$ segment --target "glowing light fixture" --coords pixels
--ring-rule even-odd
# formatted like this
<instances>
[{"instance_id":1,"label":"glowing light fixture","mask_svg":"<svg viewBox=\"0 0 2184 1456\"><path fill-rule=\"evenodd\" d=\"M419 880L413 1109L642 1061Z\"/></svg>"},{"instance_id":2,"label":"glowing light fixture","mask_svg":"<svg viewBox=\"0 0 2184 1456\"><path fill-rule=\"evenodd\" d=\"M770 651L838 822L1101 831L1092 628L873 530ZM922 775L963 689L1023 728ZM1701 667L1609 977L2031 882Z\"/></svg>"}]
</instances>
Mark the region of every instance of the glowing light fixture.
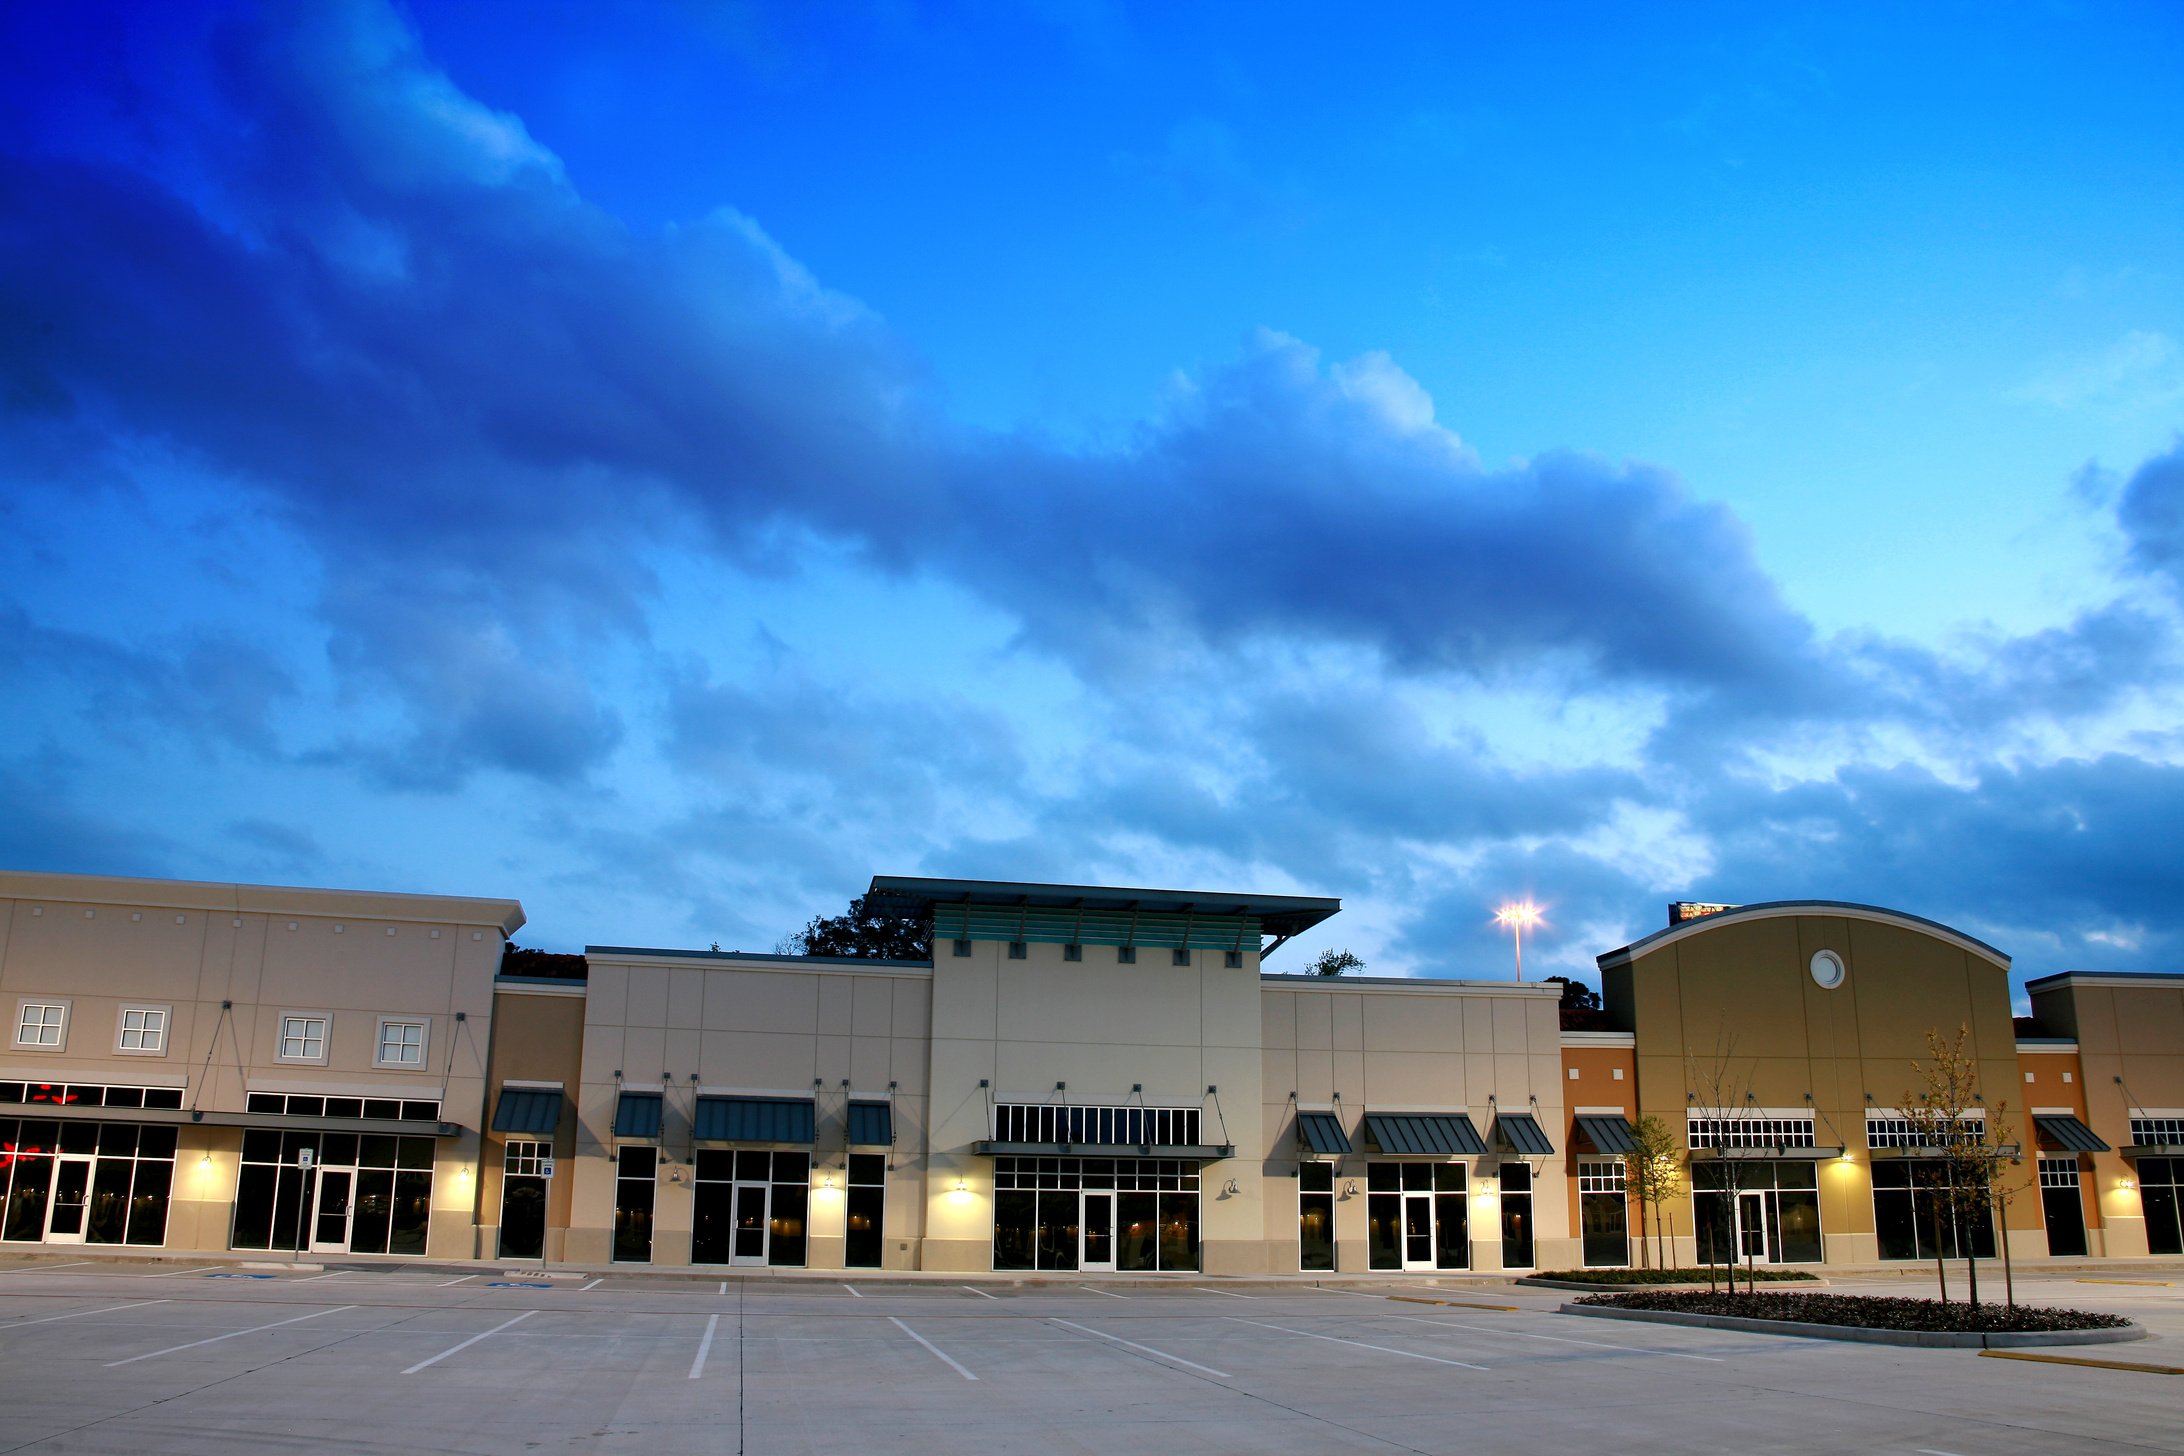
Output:
<instances>
[{"instance_id":1,"label":"glowing light fixture","mask_svg":"<svg viewBox=\"0 0 2184 1456\"><path fill-rule=\"evenodd\" d=\"M1522 981L1522 938L1525 928L1540 923L1544 908L1528 900L1506 903L1495 912L1496 924L1512 931L1514 936L1516 979Z\"/></svg>"}]
</instances>

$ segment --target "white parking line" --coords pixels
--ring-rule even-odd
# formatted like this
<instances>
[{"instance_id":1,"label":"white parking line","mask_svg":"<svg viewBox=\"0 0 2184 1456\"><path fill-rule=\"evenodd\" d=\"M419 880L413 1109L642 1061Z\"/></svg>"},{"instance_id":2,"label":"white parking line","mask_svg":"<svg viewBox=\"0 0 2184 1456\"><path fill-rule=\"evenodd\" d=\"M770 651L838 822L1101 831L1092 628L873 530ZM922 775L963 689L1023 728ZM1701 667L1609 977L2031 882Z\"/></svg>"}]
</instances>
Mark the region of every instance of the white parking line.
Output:
<instances>
[{"instance_id":1,"label":"white parking line","mask_svg":"<svg viewBox=\"0 0 2184 1456\"><path fill-rule=\"evenodd\" d=\"M1131 1297L1094 1287L1087 1286L1085 1292L1112 1298L1127 1299Z\"/></svg>"},{"instance_id":2,"label":"white parking line","mask_svg":"<svg viewBox=\"0 0 2184 1456\"><path fill-rule=\"evenodd\" d=\"M899 1318L889 1317L890 1321L968 1381L976 1381L980 1378L968 1370L936 1346L913 1330Z\"/></svg>"},{"instance_id":3,"label":"white parking line","mask_svg":"<svg viewBox=\"0 0 2184 1456\"><path fill-rule=\"evenodd\" d=\"M186 1268L168 1271L156 1274L140 1276L146 1278L160 1278L179 1277L185 1275L218 1272L220 1266L205 1266L200 1268Z\"/></svg>"},{"instance_id":4,"label":"white parking line","mask_svg":"<svg viewBox=\"0 0 2184 1456\"><path fill-rule=\"evenodd\" d=\"M440 1353L403 1370L400 1374L409 1375L425 1369L465 1349L530 1317L539 1311L524 1312L488 1330L475 1335Z\"/></svg>"},{"instance_id":5,"label":"white parking line","mask_svg":"<svg viewBox=\"0 0 2184 1456\"><path fill-rule=\"evenodd\" d=\"M857 1289L844 1283L841 1287L854 1297L862 1298L864 1297Z\"/></svg>"},{"instance_id":6,"label":"white parking line","mask_svg":"<svg viewBox=\"0 0 2184 1456\"><path fill-rule=\"evenodd\" d=\"M724 1295L728 1293L728 1285L727 1281L721 1281L719 1288L719 1294Z\"/></svg>"},{"instance_id":7,"label":"white parking line","mask_svg":"<svg viewBox=\"0 0 2184 1456\"><path fill-rule=\"evenodd\" d=\"M1160 1350L1092 1329L1067 1320L1056 1318L1048 1322L1125 1346L1198 1371L1224 1379L1234 1378L1226 1373Z\"/></svg>"},{"instance_id":8,"label":"white parking line","mask_svg":"<svg viewBox=\"0 0 2184 1456\"><path fill-rule=\"evenodd\" d=\"M1372 1299L1383 1299L1387 1296L1357 1291L1313 1286L1318 1292L1355 1297L1362 1297Z\"/></svg>"},{"instance_id":9,"label":"white parking line","mask_svg":"<svg viewBox=\"0 0 2184 1456\"><path fill-rule=\"evenodd\" d=\"M338 1270L327 1273L311 1276L297 1282L315 1282L340 1276L353 1271Z\"/></svg>"},{"instance_id":10,"label":"white parking line","mask_svg":"<svg viewBox=\"0 0 2184 1456\"><path fill-rule=\"evenodd\" d=\"M1419 1360L1487 1372L1491 1368L1466 1362L1438 1357L1336 1337L1317 1334L1235 1317L1226 1317L1233 1321L1309 1338L1344 1344Z\"/></svg>"},{"instance_id":11,"label":"white parking line","mask_svg":"<svg viewBox=\"0 0 2184 1456\"><path fill-rule=\"evenodd\" d=\"M1199 1292L1213 1293L1233 1297L1247 1299L1256 1299L1260 1296L1245 1295L1229 1291L1199 1286L1191 1287Z\"/></svg>"},{"instance_id":12,"label":"white parking line","mask_svg":"<svg viewBox=\"0 0 2184 1456\"><path fill-rule=\"evenodd\" d=\"M271 1329L282 1326L314 1319L356 1308L356 1306L343 1306L300 1316L204 1339L193 1341L106 1364L106 1368L113 1368Z\"/></svg>"},{"instance_id":13,"label":"white parking line","mask_svg":"<svg viewBox=\"0 0 2184 1456\"><path fill-rule=\"evenodd\" d=\"M709 1317L705 1331L689 1372L688 1379L697 1380L702 1376L708 1353L715 1336L720 1316L716 1313Z\"/></svg>"},{"instance_id":14,"label":"white parking line","mask_svg":"<svg viewBox=\"0 0 2184 1456\"><path fill-rule=\"evenodd\" d=\"M59 1269L87 1266L98 1261L71 1261L66 1263L39 1265L1 1271L8 1274L21 1274L47 1272Z\"/></svg>"},{"instance_id":15,"label":"white parking line","mask_svg":"<svg viewBox=\"0 0 2184 1456\"><path fill-rule=\"evenodd\" d=\"M604 1282L604 1276L601 1276L581 1286L578 1292L587 1291L597 1287L600 1284Z\"/></svg>"},{"instance_id":16,"label":"white parking line","mask_svg":"<svg viewBox=\"0 0 2184 1456\"><path fill-rule=\"evenodd\" d=\"M14 1322L0 1328L1 1331L27 1325L58 1321L146 1306L170 1301L162 1299L127 1303L121 1305L48 1316Z\"/></svg>"},{"instance_id":17,"label":"white parking line","mask_svg":"<svg viewBox=\"0 0 2184 1456\"><path fill-rule=\"evenodd\" d=\"M1384 1317L1425 1324L1432 1327L1458 1329L1489 1334L1498 1337L1514 1337L1619 1350L1715 1363L1725 1363L1722 1357L1710 1357L1666 1350L1637 1347L1565 1337L1531 1334L1502 1327L1492 1328L1415 1316L1389 1314Z\"/></svg>"},{"instance_id":18,"label":"white parking line","mask_svg":"<svg viewBox=\"0 0 2184 1456\"><path fill-rule=\"evenodd\" d=\"M990 1299L996 1299L998 1297L972 1286L959 1286L962 1288L974 1294Z\"/></svg>"},{"instance_id":19,"label":"white parking line","mask_svg":"<svg viewBox=\"0 0 2184 1456\"><path fill-rule=\"evenodd\" d=\"M446 1281L443 1283L433 1287L448 1287L478 1277L474 1274L464 1276Z\"/></svg>"}]
</instances>

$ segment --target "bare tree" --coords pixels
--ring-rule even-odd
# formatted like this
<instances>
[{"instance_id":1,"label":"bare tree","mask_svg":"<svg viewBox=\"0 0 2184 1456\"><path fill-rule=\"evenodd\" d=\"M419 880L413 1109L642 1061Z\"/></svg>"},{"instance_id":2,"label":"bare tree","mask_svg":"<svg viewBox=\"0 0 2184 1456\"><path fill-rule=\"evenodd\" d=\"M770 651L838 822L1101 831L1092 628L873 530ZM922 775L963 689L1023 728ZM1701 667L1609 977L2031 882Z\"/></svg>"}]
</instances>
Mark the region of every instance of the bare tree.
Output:
<instances>
[{"instance_id":1,"label":"bare tree","mask_svg":"<svg viewBox=\"0 0 2184 1456\"><path fill-rule=\"evenodd\" d=\"M1970 1303L1978 1306L1977 1231L1992 1228L1997 1185L2008 1157L1998 1139L1998 1125L2008 1112L2007 1100L1986 1106L1979 1090L1977 1059L1969 1046L1969 1025L1962 1025L1953 1041L1932 1028L1926 1034L1929 1056L1911 1064L1921 1086L1904 1094L1903 1111L1918 1144L1935 1155L1934 1205L1948 1210L1957 1253L1966 1260ZM1937 1262L1944 1256L1937 1229Z\"/></svg>"},{"instance_id":2,"label":"bare tree","mask_svg":"<svg viewBox=\"0 0 2184 1456\"><path fill-rule=\"evenodd\" d=\"M1641 1248L1646 1247L1646 1215L1650 1209L1652 1238L1652 1267L1663 1268L1660 1246L1663 1206L1682 1194L1684 1178L1678 1142L1667 1126L1657 1117L1647 1113L1632 1124L1633 1153L1627 1158L1630 1187L1641 1207ZM1673 1257L1673 1242L1671 1238L1668 1254Z\"/></svg>"},{"instance_id":3,"label":"bare tree","mask_svg":"<svg viewBox=\"0 0 2184 1456\"><path fill-rule=\"evenodd\" d=\"M1741 1195L1750 1172L1738 1126L1749 1121L1753 1092L1753 1062L1737 1063L1735 1036L1718 1031L1712 1056L1703 1060L1687 1053L1687 1101L1690 1112L1702 1123L1716 1152L1712 1178L1722 1199L1721 1214L1715 1221L1715 1236L1706 1250L1711 1279L1713 1244L1719 1242L1725 1227L1730 1241L1728 1287L1735 1292L1735 1260L1739 1251L1737 1232ZM1699 1190L1698 1166L1694 1158L1693 1181L1695 1209ZM1756 1278L1747 1270L1747 1290L1756 1290Z\"/></svg>"}]
</instances>

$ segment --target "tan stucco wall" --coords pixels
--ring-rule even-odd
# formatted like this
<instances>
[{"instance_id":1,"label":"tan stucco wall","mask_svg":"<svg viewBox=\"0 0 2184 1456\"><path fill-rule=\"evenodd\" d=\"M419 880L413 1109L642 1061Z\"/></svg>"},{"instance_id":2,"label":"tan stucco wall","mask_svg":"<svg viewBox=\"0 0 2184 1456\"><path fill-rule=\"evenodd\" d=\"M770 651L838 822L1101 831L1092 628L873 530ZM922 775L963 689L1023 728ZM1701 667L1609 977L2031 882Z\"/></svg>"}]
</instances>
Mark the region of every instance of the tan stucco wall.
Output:
<instances>
[{"instance_id":1,"label":"tan stucco wall","mask_svg":"<svg viewBox=\"0 0 2184 1456\"><path fill-rule=\"evenodd\" d=\"M187 1087L184 1106L210 1113L242 1113L247 1090L441 1099L443 1120L461 1126L461 1136L438 1140L429 1253L443 1258L469 1255L494 977L505 934L524 923L516 901L10 872L0 874L0 1078ZM167 1248L226 1249L240 1133L229 1129L184 1128ZM421 1019L430 1024L423 1066L397 1069L374 1066L381 1016ZM328 1015L329 1043L323 1064L279 1061L279 1017L286 1010ZM67 1001L66 1044L54 1050L14 1046L17 1008L25 999ZM123 1006L170 1007L167 1049L159 1056L120 1052L117 1031Z\"/></svg>"},{"instance_id":2,"label":"tan stucco wall","mask_svg":"<svg viewBox=\"0 0 2184 1456\"><path fill-rule=\"evenodd\" d=\"M524 986L506 983L497 986L480 1183L477 1244L480 1257L497 1255L501 1187L508 1135L490 1131L491 1111L497 1104L504 1082L556 1082L572 1094L550 1141L557 1166L547 1186L547 1224L543 1258L550 1263L566 1259L566 1237L573 1195L577 1122L573 1094L580 1081L584 1023L584 983L555 987Z\"/></svg>"},{"instance_id":3,"label":"tan stucco wall","mask_svg":"<svg viewBox=\"0 0 2184 1456\"><path fill-rule=\"evenodd\" d=\"M1748 1085L1759 1108L1815 1110L1816 1142L1847 1147L1850 1158L1826 1160L1818 1170L1824 1248L1830 1263L1877 1258L1865 1108L1898 1106L1919 1086L1912 1063L1928 1059L1927 1030L1951 1039L1965 1026L1988 1105L2007 1099L2010 1123L2022 1135L2025 1105L2010 1009L2006 966L1955 938L1888 916L1817 912L1709 917L1621 962L1604 957L1602 972L1607 1003L1635 1032L1640 1111L1658 1116L1681 1137L1693 1091L1704 1097L1705 1071L1726 1064L1739 1091ZM2045 1234L2037 1198L2019 1198L2007 1215L2013 1251L2045 1253ZM1811 957L1824 948L1841 955L1847 974L1834 990L1820 987L1809 972ZM1686 1198L1679 1221L1688 1233L1692 1210Z\"/></svg>"},{"instance_id":4,"label":"tan stucco wall","mask_svg":"<svg viewBox=\"0 0 2184 1456\"><path fill-rule=\"evenodd\" d=\"M842 1266L846 1109L850 1099L892 1100L897 1147L886 1197L884 1252L888 1267L911 1267L922 1236L925 1183L908 1151L924 1144L932 975L923 968L778 961L732 955L622 955L591 951L567 1258L602 1263L610 1259L614 1205L614 1115L620 1089L666 1091L651 1263L688 1264L693 1216L691 1118L698 1093L768 1093L815 1099L817 1120L808 1229L810 1267Z\"/></svg>"},{"instance_id":5,"label":"tan stucco wall","mask_svg":"<svg viewBox=\"0 0 2184 1456\"><path fill-rule=\"evenodd\" d=\"M1338 1272L1363 1272L1367 1266L1366 1163L1377 1160L1366 1150L1359 1129L1366 1111L1466 1111L1483 1137L1492 1139L1495 1101L1512 1112L1534 1113L1560 1153L1565 1138L1565 1117L1557 987L1540 983L1313 980L1301 978L1263 981L1261 1001L1261 1118L1268 1136L1260 1169L1267 1188L1256 1233L1278 1273L1297 1268L1295 1109L1339 1109L1357 1151L1337 1165L1336 1254ZM1467 1159L1473 1187L1470 1215L1472 1268L1484 1272L1503 1268L1498 1203L1480 1180L1496 1178L1503 1159L1492 1155ZM1568 1209L1552 1185L1560 1157L1545 1160L1534 1196L1536 1268L1564 1267L1573 1257ZM1354 1177L1361 1192L1351 1197L1343 1191Z\"/></svg>"},{"instance_id":6,"label":"tan stucco wall","mask_svg":"<svg viewBox=\"0 0 2184 1456\"><path fill-rule=\"evenodd\" d=\"M2133 1108L2149 1111L2184 1109L2184 978L2134 978L2072 972L2066 983L2032 993L2033 1011L2045 1031L2077 1039L2077 1078L2085 1121L2116 1151L2092 1155L2091 1195L2098 1200L2100 1233L2097 1251L2112 1257L2147 1258L2147 1239L2134 1166L2119 1150L2131 1142L2129 1119Z\"/></svg>"}]
</instances>

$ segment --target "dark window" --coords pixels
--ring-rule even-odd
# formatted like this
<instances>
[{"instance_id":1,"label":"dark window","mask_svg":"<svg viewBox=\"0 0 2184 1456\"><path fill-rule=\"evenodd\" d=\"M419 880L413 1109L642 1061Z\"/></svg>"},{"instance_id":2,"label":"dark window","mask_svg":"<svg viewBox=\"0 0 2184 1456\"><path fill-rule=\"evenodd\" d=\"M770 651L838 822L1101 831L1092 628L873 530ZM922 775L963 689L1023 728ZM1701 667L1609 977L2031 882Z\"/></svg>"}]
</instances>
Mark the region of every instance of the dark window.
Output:
<instances>
[{"instance_id":1,"label":"dark window","mask_svg":"<svg viewBox=\"0 0 2184 1456\"><path fill-rule=\"evenodd\" d=\"M622 1147L617 1154L616 1206L612 1259L621 1262L650 1262L654 1204L656 1191L657 1151L651 1146Z\"/></svg>"},{"instance_id":2,"label":"dark window","mask_svg":"<svg viewBox=\"0 0 2184 1456\"><path fill-rule=\"evenodd\" d=\"M852 1268L879 1268L883 1261L885 1188L876 1184L861 1184L855 1181L854 1168L857 1159L852 1157L852 1181L846 1192L845 1265Z\"/></svg>"},{"instance_id":3,"label":"dark window","mask_svg":"<svg viewBox=\"0 0 2184 1456\"><path fill-rule=\"evenodd\" d=\"M144 1090L142 1106L147 1109L179 1110L183 1104L183 1093L181 1088L150 1088Z\"/></svg>"},{"instance_id":4,"label":"dark window","mask_svg":"<svg viewBox=\"0 0 2184 1456\"><path fill-rule=\"evenodd\" d=\"M1437 1267L1445 1269L1469 1268L1468 1199L1461 1191L1438 1193L1434 1200L1436 1224L1435 1261Z\"/></svg>"},{"instance_id":5,"label":"dark window","mask_svg":"<svg viewBox=\"0 0 2184 1456\"><path fill-rule=\"evenodd\" d=\"M1581 1197L1581 1218L1584 1264L1588 1267L1621 1267L1629 1262L1626 1203L1624 1195L1615 1193L1583 1193Z\"/></svg>"},{"instance_id":6,"label":"dark window","mask_svg":"<svg viewBox=\"0 0 2184 1456\"><path fill-rule=\"evenodd\" d=\"M401 1103L395 1099L364 1099L362 1116L369 1119L384 1120L398 1120L401 1113Z\"/></svg>"},{"instance_id":7,"label":"dark window","mask_svg":"<svg viewBox=\"0 0 2184 1456\"><path fill-rule=\"evenodd\" d=\"M731 1261L734 1230L733 1206L735 1189L731 1179L707 1176L699 1171L693 1189L693 1223L691 1261L696 1264L725 1264ZM710 1167L713 1173L732 1172L732 1159L725 1154Z\"/></svg>"},{"instance_id":8,"label":"dark window","mask_svg":"<svg viewBox=\"0 0 2184 1456\"><path fill-rule=\"evenodd\" d=\"M1164 1192L1159 1195L1160 1235L1160 1264L1162 1269L1196 1271L1199 1267L1198 1219L1199 1197L1197 1193Z\"/></svg>"},{"instance_id":9,"label":"dark window","mask_svg":"<svg viewBox=\"0 0 2184 1456\"><path fill-rule=\"evenodd\" d=\"M809 1189L800 1181L795 1183L776 1182L771 1189L771 1202L768 1231L767 1264L778 1267L798 1267L806 1264L807 1252L806 1221ZM777 1160L782 1157L803 1155L777 1155Z\"/></svg>"},{"instance_id":10,"label":"dark window","mask_svg":"<svg viewBox=\"0 0 2184 1456\"><path fill-rule=\"evenodd\" d=\"M1376 1193L1368 1194L1367 1203L1368 1223L1368 1267L1374 1269L1401 1269L1403 1262L1401 1231L1403 1198L1399 1193ZM1369 1165L1369 1179L1373 1167L1378 1165Z\"/></svg>"},{"instance_id":11,"label":"dark window","mask_svg":"<svg viewBox=\"0 0 2184 1456\"><path fill-rule=\"evenodd\" d=\"M98 1140L98 1151L103 1156L133 1158L136 1154L138 1138L138 1125L121 1123L108 1123L101 1127Z\"/></svg>"},{"instance_id":12,"label":"dark window","mask_svg":"<svg viewBox=\"0 0 2184 1456\"><path fill-rule=\"evenodd\" d=\"M1504 1269L1532 1268L1535 1263L1532 1184L1529 1166L1519 1164L1505 1164L1502 1169L1501 1215Z\"/></svg>"},{"instance_id":13,"label":"dark window","mask_svg":"<svg viewBox=\"0 0 2184 1456\"><path fill-rule=\"evenodd\" d=\"M102 1157L97 1160L91 1185L85 1235L88 1243L115 1244L126 1242L130 1189L135 1165L132 1157Z\"/></svg>"},{"instance_id":14,"label":"dark window","mask_svg":"<svg viewBox=\"0 0 2184 1456\"><path fill-rule=\"evenodd\" d=\"M124 1107L137 1108L145 1105L145 1089L128 1087L112 1087L107 1089L105 1104L110 1107Z\"/></svg>"},{"instance_id":15,"label":"dark window","mask_svg":"<svg viewBox=\"0 0 2184 1456\"><path fill-rule=\"evenodd\" d=\"M136 1164L127 1227L126 1242L141 1245L163 1245L174 1165L169 1161L141 1155Z\"/></svg>"},{"instance_id":16,"label":"dark window","mask_svg":"<svg viewBox=\"0 0 2184 1456\"><path fill-rule=\"evenodd\" d=\"M1333 1169L1327 1164L1305 1164L1299 1169L1299 1268L1304 1271L1332 1271L1335 1267Z\"/></svg>"},{"instance_id":17,"label":"dark window","mask_svg":"<svg viewBox=\"0 0 2184 1456\"><path fill-rule=\"evenodd\" d=\"M324 1097L295 1094L287 1098L287 1114L294 1116L325 1116L325 1101Z\"/></svg>"},{"instance_id":18,"label":"dark window","mask_svg":"<svg viewBox=\"0 0 2184 1456\"><path fill-rule=\"evenodd\" d=\"M1073 1270L1078 1267L1079 1217L1080 1195L1073 1190L1043 1191L1038 1194L1036 1249L1039 1268L1053 1270Z\"/></svg>"},{"instance_id":19,"label":"dark window","mask_svg":"<svg viewBox=\"0 0 2184 1456\"><path fill-rule=\"evenodd\" d=\"M406 1100L401 1103L401 1120L420 1121L438 1121L442 1105L436 1100Z\"/></svg>"},{"instance_id":20,"label":"dark window","mask_svg":"<svg viewBox=\"0 0 2184 1456\"><path fill-rule=\"evenodd\" d=\"M995 1270L1027 1270L1036 1268L1036 1192L1009 1189L995 1193L994 1266Z\"/></svg>"},{"instance_id":21,"label":"dark window","mask_svg":"<svg viewBox=\"0 0 2184 1456\"><path fill-rule=\"evenodd\" d=\"M357 1165L359 1139L356 1134L327 1133L322 1135L319 1161L324 1164L339 1167Z\"/></svg>"},{"instance_id":22,"label":"dark window","mask_svg":"<svg viewBox=\"0 0 2184 1456\"><path fill-rule=\"evenodd\" d=\"M59 1152L75 1154L91 1154L97 1149L99 1124L87 1122L68 1122L60 1124L59 1141Z\"/></svg>"},{"instance_id":23,"label":"dark window","mask_svg":"<svg viewBox=\"0 0 2184 1456\"><path fill-rule=\"evenodd\" d=\"M328 1097L325 1101L325 1115L329 1117L352 1118L360 1118L363 1114L363 1102L361 1098L338 1097Z\"/></svg>"},{"instance_id":24,"label":"dark window","mask_svg":"<svg viewBox=\"0 0 2184 1456\"><path fill-rule=\"evenodd\" d=\"M364 1167L358 1172L351 1230L351 1248L352 1252L385 1253L389 1250L394 1202L395 1174L390 1167Z\"/></svg>"},{"instance_id":25,"label":"dark window","mask_svg":"<svg viewBox=\"0 0 2184 1456\"><path fill-rule=\"evenodd\" d=\"M146 1159L171 1159L175 1157L177 1144L177 1129L171 1126L144 1126L139 1130L138 1145L138 1157Z\"/></svg>"},{"instance_id":26,"label":"dark window","mask_svg":"<svg viewBox=\"0 0 2184 1456\"><path fill-rule=\"evenodd\" d=\"M239 1169L235 1199L231 1247L242 1249L270 1249L277 1169L270 1164L245 1162Z\"/></svg>"},{"instance_id":27,"label":"dark window","mask_svg":"<svg viewBox=\"0 0 2184 1456\"><path fill-rule=\"evenodd\" d=\"M2138 1163L2142 1210L2146 1226L2149 1252L2155 1254L2184 1254L2184 1199L2180 1199L2179 1181L2184 1178L2184 1159L2145 1158Z\"/></svg>"},{"instance_id":28,"label":"dark window","mask_svg":"<svg viewBox=\"0 0 2184 1456\"><path fill-rule=\"evenodd\" d=\"M431 1172L399 1171L394 1176L391 1227L388 1253L423 1256L427 1251L430 1212Z\"/></svg>"},{"instance_id":29,"label":"dark window","mask_svg":"<svg viewBox=\"0 0 2184 1456\"><path fill-rule=\"evenodd\" d=\"M745 1151L736 1153L735 1177L738 1181L753 1182L768 1182L771 1177L771 1162L769 1154L762 1151Z\"/></svg>"}]
</instances>

